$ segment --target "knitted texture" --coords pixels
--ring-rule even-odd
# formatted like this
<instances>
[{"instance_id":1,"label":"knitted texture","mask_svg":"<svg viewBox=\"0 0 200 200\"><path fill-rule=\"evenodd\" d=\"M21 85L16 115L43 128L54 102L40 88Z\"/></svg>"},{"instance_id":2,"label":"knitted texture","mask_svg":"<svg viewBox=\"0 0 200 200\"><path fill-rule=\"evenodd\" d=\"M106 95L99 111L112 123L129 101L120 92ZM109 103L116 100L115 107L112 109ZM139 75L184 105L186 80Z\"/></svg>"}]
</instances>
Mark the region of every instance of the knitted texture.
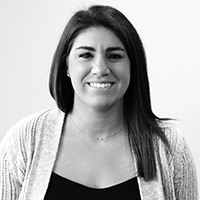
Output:
<instances>
[{"instance_id":1,"label":"knitted texture","mask_svg":"<svg viewBox=\"0 0 200 200\"><path fill-rule=\"evenodd\" d=\"M43 200L45 195L56 158L61 136L64 119L64 113L57 109L52 109L54 110L43 111L30 116L22 120L9 130L0 144L0 200ZM158 139L155 149L158 175L157 179L146 183L141 177L137 177L140 191L141 199L146 200L197 200L197 183L196 172L193 160L188 147L183 137L176 128L176 127L170 124L163 123L161 125L169 141L170 146L170 150L166 149L166 148L162 141Z\"/></svg>"}]
</instances>

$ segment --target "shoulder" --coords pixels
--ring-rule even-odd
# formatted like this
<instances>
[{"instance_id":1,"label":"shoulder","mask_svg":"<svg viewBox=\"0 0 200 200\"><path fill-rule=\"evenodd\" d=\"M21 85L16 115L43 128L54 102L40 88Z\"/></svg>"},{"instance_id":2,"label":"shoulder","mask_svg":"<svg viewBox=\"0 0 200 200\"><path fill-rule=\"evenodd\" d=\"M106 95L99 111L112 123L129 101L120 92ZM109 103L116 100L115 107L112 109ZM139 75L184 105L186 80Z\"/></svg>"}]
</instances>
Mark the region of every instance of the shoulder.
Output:
<instances>
[{"instance_id":1,"label":"shoulder","mask_svg":"<svg viewBox=\"0 0 200 200\"><path fill-rule=\"evenodd\" d=\"M27 142L31 143L35 142L33 141L38 131L39 131L47 124L51 124L52 119L53 120L57 120L57 116L59 115L63 115L59 109L58 108L54 108L52 109L48 109L37 112L30 115L20 120L8 130L0 144L1 151L2 149L8 148L12 149L15 145L19 145L19 144L24 146Z\"/></svg>"},{"instance_id":2,"label":"shoulder","mask_svg":"<svg viewBox=\"0 0 200 200\"><path fill-rule=\"evenodd\" d=\"M181 130L178 126L171 122L163 122L163 120L160 124L160 126L162 129L168 141L170 148L171 153L173 154L182 153L182 150L189 147L188 146L187 143Z\"/></svg>"},{"instance_id":3,"label":"shoulder","mask_svg":"<svg viewBox=\"0 0 200 200\"><path fill-rule=\"evenodd\" d=\"M189 146L186 140L179 127L173 123L163 122L161 126L168 140L169 144L169 150L164 150L166 151L165 155L167 155L168 161L169 164L173 166L174 171L174 175L180 178L181 180L184 176L189 175L194 177L196 172L195 171L195 166L192 154ZM161 150L165 148L161 147Z\"/></svg>"},{"instance_id":4,"label":"shoulder","mask_svg":"<svg viewBox=\"0 0 200 200\"><path fill-rule=\"evenodd\" d=\"M161 126L168 140L169 144L169 150L166 150L160 142L159 145L159 149L161 149L160 153L161 161L162 159L162 164L165 168L165 170L164 177L167 173L166 174L167 169L171 169L169 174L173 175L174 186L176 193L177 200L178 199L197 199L197 195L198 191L197 186L197 177L195 164L189 147L184 137L184 136L176 124L163 122Z\"/></svg>"},{"instance_id":5,"label":"shoulder","mask_svg":"<svg viewBox=\"0 0 200 200\"><path fill-rule=\"evenodd\" d=\"M160 140L158 140L158 153L161 159L161 160L165 160L165 163L168 163L169 166L173 166L174 170L176 168L181 168L187 165L193 165L193 158L190 149L186 140L179 127L175 124L171 122L162 121L159 124L163 131L168 141L168 147Z\"/></svg>"},{"instance_id":6,"label":"shoulder","mask_svg":"<svg viewBox=\"0 0 200 200\"><path fill-rule=\"evenodd\" d=\"M24 128L28 126L30 126L37 125L40 121L44 121L46 117L54 111L53 109L48 109L40 111L39 111L31 114L27 116L20 120L9 129L8 132L19 129L20 128Z\"/></svg>"},{"instance_id":7,"label":"shoulder","mask_svg":"<svg viewBox=\"0 0 200 200\"><path fill-rule=\"evenodd\" d=\"M12 171L15 176L22 177L24 175L17 175L25 172L26 167L26 163L31 160L32 156L33 156L34 150L41 138L41 135L45 135L44 130L51 127L55 125L57 121L62 118L64 114L57 108L53 109L50 109L37 112L26 117L17 122L15 125L8 130L0 144L0 166L7 166L7 163L9 163L9 170Z\"/></svg>"},{"instance_id":8,"label":"shoulder","mask_svg":"<svg viewBox=\"0 0 200 200\"><path fill-rule=\"evenodd\" d=\"M180 130L177 125L165 121L160 123L160 127L162 128L165 135L168 140L169 146L168 148L163 144L161 140L158 140L158 153L160 160L160 168L163 176L165 180L165 187L168 188L168 182L173 179L173 183L177 199L197 199L197 180L196 169L192 154L188 145L184 137L184 136Z\"/></svg>"},{"instance_id":9,"label":"shoulder","mask_svg":"<svg viewBox=\"0 0 200 200\"><path fill-rule=\"evenodd\" d=\"M34 129L41 125L47 123L52 120L55 120L57 115L63 115L63 113L57 108L53 108L51 109L47 109L33 113L34 114L29 115L24 118L20 120L8 130L8 133L13 132L14 132L21 130L25 130L27 131L36 130Z\"/></svg>"}]
</instances>

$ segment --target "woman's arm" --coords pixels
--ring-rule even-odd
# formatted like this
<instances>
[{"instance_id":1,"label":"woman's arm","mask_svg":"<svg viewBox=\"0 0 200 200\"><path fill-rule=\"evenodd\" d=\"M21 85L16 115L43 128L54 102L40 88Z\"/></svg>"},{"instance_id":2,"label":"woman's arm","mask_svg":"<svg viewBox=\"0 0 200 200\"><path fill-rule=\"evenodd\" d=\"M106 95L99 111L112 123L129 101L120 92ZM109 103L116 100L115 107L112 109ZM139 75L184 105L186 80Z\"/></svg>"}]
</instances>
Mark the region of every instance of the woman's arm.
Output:
<instances>
[{"instance_id":1,"label":"woman's arm","mask_svg":"<svg viewBox=\"0 0 200 200\"><path fill-rule=\"evenodd\" d=\"M176 199L179 200L197 200L198 198L198 192L197 179L196 170L192 156L190 152L190 150L184 138L180 135L178 136L177 147L174 156L174 180L176 195Z\"/></svg>"},{"instance_id":2,"label":"woman's arm","mask_svg":"<svg viewBox=\"0 0 200 200\"><path fill-rule=\"evenodd\" d=\"M5 200L14 200L18 199L20 193L21 187L20 178L18 178L18 174L17 171L19 171L20 166L19 168L20 159L18 154L20 150L17 147L17 142L14 135L11 130L11 132L8 132L2 141L0 145L0 199Z\"/></svg>"}]
</instances>

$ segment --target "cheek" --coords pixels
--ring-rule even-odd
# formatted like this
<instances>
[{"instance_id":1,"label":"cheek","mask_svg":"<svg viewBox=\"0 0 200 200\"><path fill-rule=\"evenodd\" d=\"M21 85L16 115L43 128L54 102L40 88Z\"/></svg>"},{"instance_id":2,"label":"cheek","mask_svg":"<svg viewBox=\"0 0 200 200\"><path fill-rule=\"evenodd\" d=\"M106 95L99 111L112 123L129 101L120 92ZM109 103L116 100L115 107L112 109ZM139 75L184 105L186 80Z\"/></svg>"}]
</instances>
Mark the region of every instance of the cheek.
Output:
<instances>
[{"instance_id":1,"label":"cheek","mask_svg":"<svg viewBox=\"0 0 200 200\"><path fill-rule=\"evenodd\" d=\"M70 73L72 83L77 84L81 84L81 85L85 83L85 76L86 78L89 72L90 71L85 68L81 67L80 68L76 66L73 66L75 67L70 70L71 75Z\"/></svg>"},{"instance_id":2,"label":"cheek","mask_svg":"<svg viewBox=\"0 0 200 200\"><path fill-rule=\"evenodd\" d=\"M122 86L123 84L122 89L123 87L122 91L123 89L123 94L125 94L127 92L130 82L131 77L130 68L126 70L124 70L122 79L123 81Z\"/></svg>"},{"instance_id":3,"label":"cheek","mask_svg":"<svg viewBox=\"0 0 200 200\"><path fill-rule=\"evenodd\" d=\"M70 64L69 70L70 74L70 78L72 83L73 89L74 89L76 93L78 93L84 90L86 82L85 79L86 78L89 72L90 71L86 68L88 67L81 66L77 64L79 63L73 63L75 64Z\"/></svg>"},{"instance_id":4,"label":"cheek","mask_svg":"<svg viewBox=\"0 0 200 200\"><path fill-rule=\"evenodd\" d=\"M119 75L120 73L120 77L125 87L129 87L128 86L130 82L130 78L131 74L130 72L130 68L131 67L128 66L124 67L124 68L120 70Z\"/></svg>"},{"instance_id":5,"label":"cheek","mask_svg":"<svg viewBox=\"0 0 200 200\"><path fill-rule=\"evenodd\" d=\"M69 56L69 58L67 60L68 71L70 75L72 81L75 82L79 81L80 82L83 78L84 76L87 72L88 71L87 66L86 66L83 64L79 62L74 58Z\"/></svg>"},{"instance_id":6,"label":"cheek","mask_svg":"<svg viewBox=\"0 0 200 200\"><path fill-rule=\"evenodd\" d=\"M123 82L124 94L126 92L129 86L130 82L130 74L128 74L124 77Z\"/></svg>"}]
</instances>

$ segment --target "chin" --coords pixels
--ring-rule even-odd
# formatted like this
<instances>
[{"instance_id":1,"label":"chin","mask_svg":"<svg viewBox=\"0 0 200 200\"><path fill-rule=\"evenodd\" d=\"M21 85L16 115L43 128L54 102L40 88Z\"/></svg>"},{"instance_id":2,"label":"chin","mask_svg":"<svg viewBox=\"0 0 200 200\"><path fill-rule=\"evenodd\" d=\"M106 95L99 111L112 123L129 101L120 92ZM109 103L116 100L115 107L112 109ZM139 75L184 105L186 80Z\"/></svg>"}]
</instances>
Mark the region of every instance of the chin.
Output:
<instances>
[{"instance_id":1,"label":"chin","mask_svg":"<svg viewBox=\"0 0 200 200\"><path fill-rule=\"evenodd\" d=\"M114 106L118 106L120 105L120 101L106 101L98 100L98 102L93 102L90 104L92 108L93 107L95 110L100 111L108 111L110 109L116 107Z\"/></svg>"}]
</instances>

